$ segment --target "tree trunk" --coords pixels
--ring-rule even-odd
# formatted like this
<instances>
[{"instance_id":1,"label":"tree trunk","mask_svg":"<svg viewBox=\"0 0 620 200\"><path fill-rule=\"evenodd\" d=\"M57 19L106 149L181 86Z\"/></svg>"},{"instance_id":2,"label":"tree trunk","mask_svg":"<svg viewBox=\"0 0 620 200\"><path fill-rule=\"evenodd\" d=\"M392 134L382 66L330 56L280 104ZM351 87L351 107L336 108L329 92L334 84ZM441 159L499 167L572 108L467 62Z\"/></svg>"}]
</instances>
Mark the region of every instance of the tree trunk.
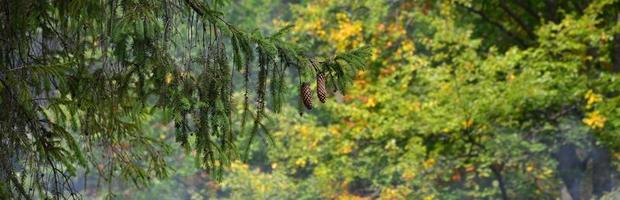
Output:
<instances>
[{"instance_id":1,"label":"tree trunk","mask_svg":"<svg viewBox=\"0 0 620 200\"><path fill-rule=\"evenodd\" d=\"M592 180L593 196L599 197L608 192L612 191L612 176L611 156L610 152L606 149L600 147L596 147L591 151L592 167Z\"/></svg>"},{"instance_id":2,"label":"tree trunk","mask_svg":"<svg viewBox=\"0 0 620 200\"><path fill-rule=\"evenodd\" d=\"M557 166L560 178L564 183L573 200L577 200L581 199L581 182L583 178L584 174L584 162L578 157L577 152L577 147L572 144L568 144L560 147L559 151L557 152L556 157L558 161L558 166Z\"/></svg>"}]
</instances>

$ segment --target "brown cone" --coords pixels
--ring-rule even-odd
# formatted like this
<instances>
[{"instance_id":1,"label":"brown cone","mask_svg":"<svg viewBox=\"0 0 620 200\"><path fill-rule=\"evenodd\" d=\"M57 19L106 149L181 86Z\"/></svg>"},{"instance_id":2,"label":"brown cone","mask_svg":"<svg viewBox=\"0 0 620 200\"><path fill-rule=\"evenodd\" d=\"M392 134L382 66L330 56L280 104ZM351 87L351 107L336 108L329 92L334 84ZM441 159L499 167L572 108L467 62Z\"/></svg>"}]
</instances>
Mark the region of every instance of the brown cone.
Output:
<instances>
[{"instance_id":1,"label":"brown cone","mask_svg":"<svg viewBox=\"0 0 620 200\"><path fill-rule=\"evenodd\" d=\"M327 92L325 84L325 77L323 73L322 72L317 74L317 96L321 103L325 103L326 102Z\"/></svg>"},{"instance_id":2,"label":"brown cone","mask_svg":"<svg viewBox=\"0 0 620 200\"><path fill-rule=\"evenodd\" d=\"M312 108L312 93L309 84L305 82L303 82L300 89L300 95L303 103L305 107L309 110L313 109Z\"/></svg>"}]
</instances>

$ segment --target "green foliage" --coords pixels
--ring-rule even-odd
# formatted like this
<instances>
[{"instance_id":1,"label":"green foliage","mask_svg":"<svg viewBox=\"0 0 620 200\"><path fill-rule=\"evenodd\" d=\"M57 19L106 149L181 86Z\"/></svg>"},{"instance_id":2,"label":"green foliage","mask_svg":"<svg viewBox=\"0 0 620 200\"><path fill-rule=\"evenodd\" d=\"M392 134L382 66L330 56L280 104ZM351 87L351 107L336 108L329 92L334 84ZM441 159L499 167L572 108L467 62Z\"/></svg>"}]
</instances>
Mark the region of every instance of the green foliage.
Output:
<instances>
[{"instance_id":1,"label":"green foliage","mask_svg":"<svg viewBox=\"0 0 620 200\"><path fill-rule=\"evenodd\" d=\"M526 40L526 33L516 29L518 35L528 42L523 46L517 41L478 36L484 33L501 36L481 22L471 23L478 15L464 9L462 3L447 1L432 3L386 5L375 1L318 1L293 5L292 22L306 26L295 28L293 38L319 44L372 46L372 63L366 72L352 76L354 84L343 98L344 103L330 102L319 108L318 116L298 117L292 107L284 107L281 114L269 122L279 128L271 133L275 143L266 149L254 149L249 153L256 158L249 167L234 169L224 181L234 193L261 199L266 194L281 195L282 188L295 188L291 195L278 198L305 198L309 196L326 199L378 198L385 199L551 199L560 197L562 188L571 184L567 178L582 176L578 186L582 191L580 198L598 198L610 189L593 179L615 178L618 173L618 139L616 123L617 97L617 73L613 72L610 48L617 30L617 21L610 21L608 10L617 7L616 1L594 1L584 10L568 10L556 21L544 21L532 26L535 38ZM582 164L578 169L567 169L562 156L570 157ZM495 20L505 21L506 13L498 13L489 6L485 12ZM391 15L370 15L354 11L367 5L372 14L392 9ZM603 149L604 160L596 160L596 149ZM330 54L331 50L322 50L316 54ZM544 9L542 2L531 9ZM358 36L364 39L361 45L355 40ZM565 149L577 148L574 155ZM275 181L262 181L271 175ZM354 29L355 24L361 24L362 30Z\"/></svg>"},{"instance_id":2,"label":"green foliage","mask_svg":"<svg viewBox=\"0 0 620 200\"><path fill-rule=\"evenodd\" d=\"M0 129L3 143L0 147L0 198L49 198L72 197L72 176L84 181L84 196L129 199L473 199L555 199L565 194L578 199L613 199L617 194L620 163L619 54L618 0L577 1L472 1L397 1L351 0L307 1L245 0L230 2L223 0L143 1L123 0L115 1L20 1L1 4L2 38L0 74ZM329 99L302 117L303 107L295 109L300 82L312 83L320 71L328 77ZM96 192L107 186L107 193Z\"/></svg>"},{"instance_id":3,"label":"green foliage","mask_svg":"<svg viewBox=\"0 0 620 200\"><path fill-rule=\"evenodd\" d=\"M253 137L260 133L258 129L265 114L266 94L270 90L273 110L277 111L283 104L283 94L288 67L311 71L307 61L315 58L295 43L281 38L291 28L286 28L270 36L243 30L228 22L222 9L230 2L224 0L144 1L121 0L117 1L2 1L2 59L0 63L1 99L3 112L0 116L0 128L3 145L1 180L6 183L1 189L6 198L45 198L76 197L70 178L76 174L76 167L93 168L111 184L113 177L120 176L140 186L147 185L151 177L165 178L169 173L164 159L169 147L145 133L145 123L156 113L164 112L167 117L160 120L162 124L175 123L177 140L186 150L196 150L202 168L216 176L237 157L236 141L239 135L249 134ZM254 127L251 131L233 128L237 106L233 97L237 73L243 75L244 85L243 116L251 115ZM355 51L324 60L329 63L344 60L328 69L340 73L357 70L364 66L362 54ZM250 88L254 71L258 73L257 88ZM249 114L251 101L257 101L254 114Z\"/></svg>"}]
</instances>

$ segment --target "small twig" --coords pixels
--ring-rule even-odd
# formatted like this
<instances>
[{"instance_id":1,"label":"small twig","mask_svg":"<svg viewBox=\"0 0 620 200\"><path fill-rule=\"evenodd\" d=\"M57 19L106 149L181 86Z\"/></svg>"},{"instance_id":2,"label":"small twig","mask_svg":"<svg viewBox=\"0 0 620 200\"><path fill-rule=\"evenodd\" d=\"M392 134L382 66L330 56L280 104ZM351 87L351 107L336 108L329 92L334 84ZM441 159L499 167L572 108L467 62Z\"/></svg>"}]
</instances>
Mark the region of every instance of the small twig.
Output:
<instances>
[{"instance_id":1,"label":"small twig","mask_svg":"<svg viewBox=\"0 0 620 200\"><path fill-rule=\"evenodd\" d=\"M520 17L509 8L508 7L504 1L500 1L500 6L504 12L505 11L512 19L514 19L517 24L525 31L530 39L534 40L536 39L536 35L533 33L532 28L525 23Z\"/></svg>"},{"instance_id":2,"label":"small twig","mask_svg":"<svg viewBox=\"0 0 620 200\"><path fill-rule=\"evenodd\" d=\"M517 42L520 46L525 47L526 45L525 41L524 41L513 33L508 30L503 25L498 22L494 21L482 11L474 9L474 8L457 3L456 5L464 8L470 12L476 14L481 17L481 18L497 28L502 32L503 32Z\"/></svg>"}]
</instances>

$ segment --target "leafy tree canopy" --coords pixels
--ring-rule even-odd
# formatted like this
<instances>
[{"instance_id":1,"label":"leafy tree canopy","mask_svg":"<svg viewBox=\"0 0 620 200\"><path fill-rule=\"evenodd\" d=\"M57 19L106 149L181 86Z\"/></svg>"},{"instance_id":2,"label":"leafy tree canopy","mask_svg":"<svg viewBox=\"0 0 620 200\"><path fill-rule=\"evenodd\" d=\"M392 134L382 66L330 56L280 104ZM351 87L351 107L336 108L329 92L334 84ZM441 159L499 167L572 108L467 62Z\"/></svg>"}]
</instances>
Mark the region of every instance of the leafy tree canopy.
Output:
<instances>
[{"instance_id":1,"label":"leafy tree canopy","mask_svg":"<svg viewBox=\"0 0 620 200\"><path fill-rule=\"evenodd\" d=\"M360 45L374 46L368 70L357 74L352 87L344 97L344 103L331 102L322 107L323 115L300 118L290 117L293 110L284 108L286 115L272 121L279 129L272 134L277 142L266 150L256 149L254 165L237 164L223 185L232 191L231 199L249 196L259 199L279 198L330 199L554 199L566 193L574 199L599 198L616 188L620 166L620 145L618 105L619 30L617 14L619 6L617 1L392 1L334 1L305 2L292 6L292 20L274 20L278 25L304 24L293 29L293 40L308 41L321 52L331 53ZM292 190L296 192L281 194L280 190ZM325 45L337 47L326 50Z\"/></svg>"}]
</instances>

